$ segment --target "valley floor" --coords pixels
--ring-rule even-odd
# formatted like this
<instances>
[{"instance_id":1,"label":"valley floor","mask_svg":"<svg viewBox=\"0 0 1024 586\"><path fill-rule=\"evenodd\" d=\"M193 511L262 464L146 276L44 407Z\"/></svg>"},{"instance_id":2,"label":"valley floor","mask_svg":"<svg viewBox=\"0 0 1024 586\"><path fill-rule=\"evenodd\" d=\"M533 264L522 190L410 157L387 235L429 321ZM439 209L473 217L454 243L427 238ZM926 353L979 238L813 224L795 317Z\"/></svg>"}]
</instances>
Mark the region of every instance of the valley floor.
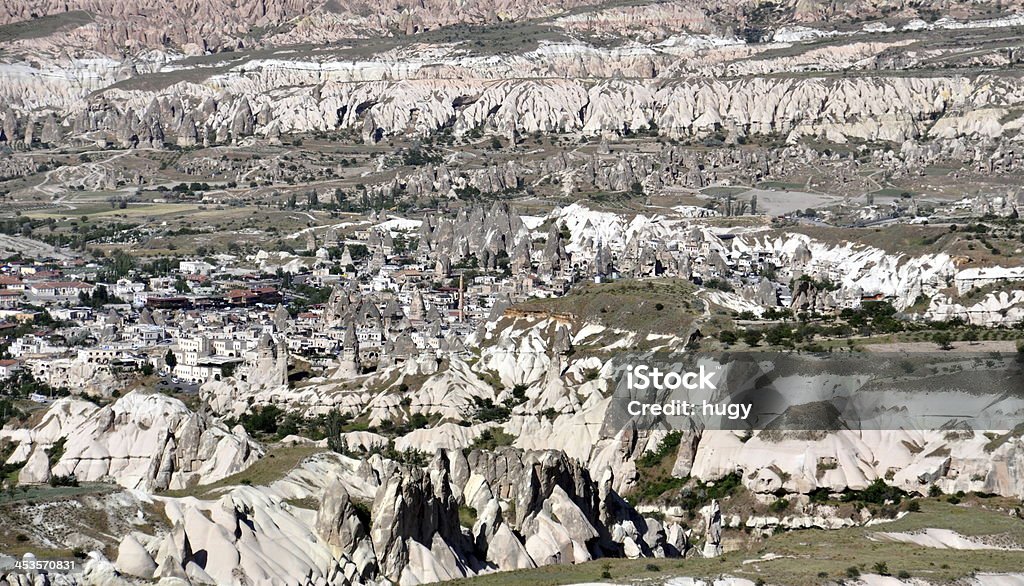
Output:
<instances>
[{"instance_id":1,"label":"valley floor","mask_svg":"<svg viewBox=\"0 0 1024 586\"><path fill-rule=\"evenodd\" d=\"M903 580L914 578L933 583L950 583L983 575L1020 572L1024 565L1024 522L1019 517L1020 503L996 497L955 505L936 499L918 499L921 511L908 513L894 521L871 526L834 530L806 530L781 533L716 558L670 559L605 559L572 566L554 565L530 570L492 574L449 583L476 586L498 586L526 584L537 586L599 582L641 584L662 583L679 576L712 579L729 576L757 583L784 584L792 586L837 583L870 574L888 575ZM892 534L918 536L937 526L964 537L954 555L951 547L931 547L905 542L894 542Z\"/></svg>"}]
</instances>

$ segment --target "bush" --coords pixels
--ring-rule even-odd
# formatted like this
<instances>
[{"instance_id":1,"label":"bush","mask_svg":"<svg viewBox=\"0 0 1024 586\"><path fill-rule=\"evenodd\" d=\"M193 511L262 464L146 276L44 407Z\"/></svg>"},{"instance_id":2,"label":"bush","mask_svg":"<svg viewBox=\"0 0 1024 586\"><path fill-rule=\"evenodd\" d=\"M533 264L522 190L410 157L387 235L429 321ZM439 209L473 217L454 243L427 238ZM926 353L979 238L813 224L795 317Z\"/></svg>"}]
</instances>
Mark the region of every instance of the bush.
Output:
<instances>
[{"instance_id":1,"label":"bush","mask_svg":"<svg viewBox=\"0 0 1024 586\"><path fill-rule=\"evenodd\" d=\"M655 451L646 453L636 460L637 467L648 468L656 466L666 457L670 455L674 455L678 450L682 437L682 431L673 431L666 435Z\"/></svg>"},{"instance_id":2,"label":"bush","mask_svg":"<svg viewBox=\"0 0 1024 586\"><path fill-rule=\"evenodd\" d=\"M715 289L726 292L733 292L734 290L733 286L727 281L723 279L717 278L713 278L704 282L704 287L711 289Z\"/></svg>"},{"instance_id":3,"label":"bush","mask_svg":"<svg viewBox=\"0 0 1024 586\"><path fill-rule=\"evenodd\" d=\"M756 347L760 341L762 337L762 332L759 330L752 329L748 329L744 332L743 337L744 343L752 347Z\"/></svg>"},{"instance_id":4,"label":"bush","mask_svg":"<svg viewBox=\"0 0 1024 586\"><path fill-rule=\"evenodd\" d=\"M478 516L476 509L465 505L463 505L458 508L458 515L460 523L463 527L472 528L476 523Z\"/></svg>"},{"instance_id":5,"label":"bush","mask_svg":"<svg viewBox=\"0 0 1024 586\"><path fill-rule=\"evenodd\" d=\"M855 566L851 566L846 569L846 577L853 579L860 577L860 569Z\"/></svg>"},{"instance_id":6,"label":"bush","mask_svg":"<svg viewBox=\"0 0 1024 586\"><path fill-rule=\"evenodd\" d=\"M500 447L511 446L515 438L500 428L491 428L483 431L465 450L467 454L474 450L494 450Z\"/></svg>"},{"instance_id":7,"label":"bush","mask_svg":"<svg viewBox=\"0 0 1024 586\"><path fill-rule=\"evenodd\" d=\"M908 571L904 570L900 570L898 574L897 575L898 578L902 580L907 580L911 578L911 574Z\"/></svg>"},{"instance_id":8,"label":"bush","mask_svg":"<svg viewBox=\"0 0 1024 586\"><path fill-rule=\"evenodd\" d=\"M920 503L915 500L909 502L907 506L907 511L910 512L915 512L915 513L920 511Z\"/></svg>"},{"instance_id":9,"label":"bush","mask_svg":"<svg viewBox=\"0 0 1024 586\"><path fill-rule=\"evenodd\" d=\"M80 485L73 473L68 475L53 475L49 480L49 485L52 487L76 487Z\"/></svg>"},{"instance_id":10,"label":"bush","mask_svg":"<svg viewBox=\"0 0 1024 586\"><path fill-rule=\"evenodd\" d=\"M863 491L848 491L843 494L842 502L861 502L869 504L882 505L887 501L891 501L898 504L906 493L898 488L889 486L881 479L877 479Z\"/></svg>"},{"instance_id":11,"label":"bush","mask_svg":"<svg viewBox=\"0 0 1024 586\"><path fill-rule=\"evenodd\" d=\"M886 576L890 575L887 566L886 562L881 561L875 563L873 567L874 572L879 575Z\"/></svg>"}]
</instances>

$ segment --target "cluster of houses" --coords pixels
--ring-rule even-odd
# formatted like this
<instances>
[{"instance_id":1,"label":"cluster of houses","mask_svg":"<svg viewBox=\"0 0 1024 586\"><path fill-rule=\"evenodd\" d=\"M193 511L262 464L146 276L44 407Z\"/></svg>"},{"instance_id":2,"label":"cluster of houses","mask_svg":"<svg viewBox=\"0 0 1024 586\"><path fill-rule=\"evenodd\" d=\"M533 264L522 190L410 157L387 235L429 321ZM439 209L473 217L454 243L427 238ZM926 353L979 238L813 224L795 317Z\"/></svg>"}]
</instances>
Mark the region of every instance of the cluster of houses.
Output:
<instances>
[{"instance_id":1,"label":"cluster of houses","mask_svg":"<svg viewBox=\"0 0 1024 586\"><path fill-rule=\"evenodd\" d=\"M109 283L96 282L103 266L97 263L63 267L50 264L6 265L0 274L0 337L6 337L0 379L24 369L56 388L84 388L125 384L123 372L141 370L184 384L198 384L227 378L258 379L261 384L287 384L290 364L299 358L323 373L351 375L412 360L426 370L451 353L466 352L467 340L518 299L563 295L578 282L626 278L675 277L730 289L762 306L789 305L793 295L786 283L799 274L838 282L842 276L840 268L815 258L802 245L784 254L769 247L732 246L730 235L712 234L695 226L676 231L637 232L623 242L605 241L589 221L569 235L565 224L549 220L525 227L521 216L500 203L489 209L468 209L455 216L428 216L418 223L370 217L370 228L344 235L332 228L308 231L305 254L277 255L261 252L244 259L226 255L183 259L164 274L148 274L136 269ZM82 303L89 296L96 298L102 286L104 303Z\"/></svg>"}]
</instances>

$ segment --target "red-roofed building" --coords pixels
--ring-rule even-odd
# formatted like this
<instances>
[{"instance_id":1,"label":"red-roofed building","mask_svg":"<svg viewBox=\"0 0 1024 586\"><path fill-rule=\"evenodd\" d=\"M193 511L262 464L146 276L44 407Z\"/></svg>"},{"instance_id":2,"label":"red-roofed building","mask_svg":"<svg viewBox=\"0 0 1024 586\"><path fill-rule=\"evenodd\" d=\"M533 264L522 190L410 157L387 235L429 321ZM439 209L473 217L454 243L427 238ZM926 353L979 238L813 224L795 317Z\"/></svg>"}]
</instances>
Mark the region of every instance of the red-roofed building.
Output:
<instances>
[{"instance_id":1,"label":"red-roofed building","mask_svg":"<svg viewBox=\"0 0 1024 586\"><path fill-rule=\"evenodd\" d=\"M273 287L258 287L253 289L233 289L228 292L226 296L227 303L234 305L270 304L279 303L282 298L277 289Z\"/></svg>"},{"instance_id":2,"label":"red-roofed building","mask_svg":"<svg viewBox=\"0 0 1024 586\"><path fill-rule=\"evenodd\" d=\"M18 306L22 300L24 295L23 290L4 289L0 289L0 309L12 309Z\"/></svg>"},{"instance_id":3,"label":"red-roofed building","mask_svg":"<svg viewBox=\"0 0 1024 586\"><path fill-rule=\"evenodd\" d=\"M250 290L240 289L232 289L227 293L226 298L227 302L234 305L247 305L255 303L258 296L256 293Z\"/></svg>"},{"instance_id":4,"label":"red-roofed building","mask_svg":"<svg viewBox=\"0 0 1024 586\"><path fill-rule=\"evenodd\" d=\"M21 365L20 361L11 359L0 360L0 381L9 378L21 369Z\"/></svg>"},{"instance_id":5,"label":"red-roofed building","mask_svg":"<svg viewBox=\"0 0 1024 586\"><path fill-rule=\"evenodd\" d=\"M36 296L45 297L76 298L81 293L85 292L91 294L95 289L95 285L89 283L78 281L44 281L40 282L34 282L29 285L29 292Z\"/></svg>"},{"instance_id":6,"label":"red-roofed building","mask_svg":"<svg viewBox=\"0 0 1024 586\"><path fill-rule=\"evenodd\" d=\"M0 290L24 290L25 286L24 283L20 277L12 275L0 275Z\"/></svg>"},{"instance_id":7,"label":"red-roofed building","mask_svg":"<svg viewBox=\"0 0 1024 586\"><path fill-rule=\"evenodd\" d=\"M55 280L59 279L63 275L58 271L45 269L43 270L39 270L29 274L30 278L34 281Z\"/></svg>"}]
</instances>

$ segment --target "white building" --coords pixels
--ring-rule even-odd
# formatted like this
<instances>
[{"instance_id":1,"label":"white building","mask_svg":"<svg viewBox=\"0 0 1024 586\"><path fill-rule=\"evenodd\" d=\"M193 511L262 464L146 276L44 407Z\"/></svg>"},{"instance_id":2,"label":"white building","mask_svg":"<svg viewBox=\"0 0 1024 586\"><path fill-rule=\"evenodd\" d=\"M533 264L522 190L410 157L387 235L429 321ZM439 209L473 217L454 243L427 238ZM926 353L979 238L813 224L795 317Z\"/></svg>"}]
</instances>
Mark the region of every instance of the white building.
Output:
<instances>
[{"instance_id":1,"label":"white building","mask_svg":"<svg viewBox=\"0 0 1024 586\"><path fill-rule=\"evenodd\" d=\"M8 360L0 360L0 381L9 378L22 369L20 361L7 359Z\"/></svg>"},{"instance_id":2,"label":"white building","mask_svg":"<svg viewBox=\"0 0 1024 586\"><path fill-rule=\"evenodd\" d=\"M208 275L215 267L209 263L202 261L181 261L179 264L179 272L188 274L203 275Z\"/></svg>"}]
</instances>

